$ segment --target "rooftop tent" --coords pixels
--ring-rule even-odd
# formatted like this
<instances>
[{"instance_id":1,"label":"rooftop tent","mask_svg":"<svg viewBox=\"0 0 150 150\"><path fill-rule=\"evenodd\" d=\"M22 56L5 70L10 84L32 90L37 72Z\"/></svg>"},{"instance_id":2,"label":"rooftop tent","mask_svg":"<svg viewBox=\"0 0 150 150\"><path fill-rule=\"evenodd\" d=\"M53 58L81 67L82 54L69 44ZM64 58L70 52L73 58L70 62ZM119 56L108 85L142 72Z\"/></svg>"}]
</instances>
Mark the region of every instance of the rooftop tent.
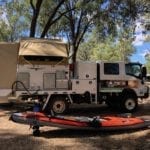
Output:
<instances>
[{"instance_id":1,"label":"rooftop tent","mask_svg":"<svg viewBox=\"0 0 150 150\"><path fill-rule=\"evenodd\" d=\"M10 89L12 85L12 84L16 79L17 63L18 53L19 47L19 43L9 43L1 42L0 45L0 89Z\"/></svg>"},{"instance_id":2,"label":"rooftop tent","mask_svg":"<svg viewBox=\"0 0 150 150\"><path fill-rule=\"evenodd\" d=\"M56 62L65 63L65 65L68 61L67 60L68 55L67 54L67 44L63 42L60 40L56 40L40 39L26 38L28 39L23 39L20 41L19 58L19 63L27 63L28 61L36 64L56 64Z\"/></svg>"}]
</instances>

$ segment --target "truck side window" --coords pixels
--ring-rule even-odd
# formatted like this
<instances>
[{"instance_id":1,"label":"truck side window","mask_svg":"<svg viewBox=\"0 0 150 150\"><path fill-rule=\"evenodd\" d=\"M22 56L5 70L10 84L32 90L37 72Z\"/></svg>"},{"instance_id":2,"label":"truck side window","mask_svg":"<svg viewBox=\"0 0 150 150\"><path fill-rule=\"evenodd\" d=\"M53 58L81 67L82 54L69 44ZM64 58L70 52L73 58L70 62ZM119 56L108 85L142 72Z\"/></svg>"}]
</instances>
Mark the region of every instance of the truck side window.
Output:
<instances>
[{"instance_id":1,"label":"truck side window","mask_svg":"<svg viewBox=\"0 0 150 150\"><path fill-rule=\"evenodd\" d=\"M104 74L111 75L118 75L119 73L119 64L117 63L104 63Z\"/></svg>"},{"instance_id":2,"label":"truck side window","mask_svg":"<svg viewBox=\"0 0 150 150\"><path fill-rule=\"evenodd\" d=\"M130 64L126 64L125 67L126 74L132 76L140 78L141 76L141 66L138 64L128 63Z\"/></svg>"}]
</instances>

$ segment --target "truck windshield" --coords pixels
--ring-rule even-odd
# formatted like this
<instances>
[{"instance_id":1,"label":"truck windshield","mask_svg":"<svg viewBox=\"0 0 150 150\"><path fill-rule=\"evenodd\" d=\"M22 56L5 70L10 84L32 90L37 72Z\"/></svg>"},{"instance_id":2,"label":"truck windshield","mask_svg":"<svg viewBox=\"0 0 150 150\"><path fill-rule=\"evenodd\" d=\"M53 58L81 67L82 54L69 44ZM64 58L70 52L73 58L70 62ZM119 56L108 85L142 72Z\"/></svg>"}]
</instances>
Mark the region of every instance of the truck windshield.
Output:
<instances>
[{"instance_id":1,"label":"truck windshield","mask_svg":"<svg viewBox=\"0 0 150 150\"><path fill-rule=\"evenodd\" d=\"M141 78L141 64L138 64L134 63L136 64L132 63L128 63L130 64L126 64L125 67L126 74L129 75L139 78Z\"/></svg>"}]
</instances>

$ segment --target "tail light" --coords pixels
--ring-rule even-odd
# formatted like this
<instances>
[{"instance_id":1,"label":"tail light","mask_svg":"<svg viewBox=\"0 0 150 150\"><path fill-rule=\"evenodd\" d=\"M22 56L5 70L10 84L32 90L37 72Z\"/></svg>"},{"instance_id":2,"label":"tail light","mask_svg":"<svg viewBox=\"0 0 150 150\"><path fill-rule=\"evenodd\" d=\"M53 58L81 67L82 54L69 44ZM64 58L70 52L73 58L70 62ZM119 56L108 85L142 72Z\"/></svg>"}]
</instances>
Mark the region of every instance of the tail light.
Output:
<instances>
[{"instance_id":1,"label":"tail light","mask_svg":"<svg viewBox=\"0 0 150 150\"><path fill-rule=\"evenodd\" d=\"M69 70L72 71L74 70L74 64L69 64Z\"/></svg>"}]
</instances>

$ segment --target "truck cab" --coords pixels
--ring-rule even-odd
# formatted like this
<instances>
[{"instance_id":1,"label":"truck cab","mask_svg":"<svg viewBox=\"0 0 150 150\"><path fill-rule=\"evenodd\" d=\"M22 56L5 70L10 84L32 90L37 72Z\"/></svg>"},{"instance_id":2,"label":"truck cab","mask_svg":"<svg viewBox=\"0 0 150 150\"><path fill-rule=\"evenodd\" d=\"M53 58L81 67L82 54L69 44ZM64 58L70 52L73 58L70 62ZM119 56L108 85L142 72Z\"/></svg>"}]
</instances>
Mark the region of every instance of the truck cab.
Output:
<instances>
[{"instance_id":1,"label":"truck cab","mask_svg":"<svg viewBox=\"0 0 150 150\"><path fill-rule=\"evenodd\" d=\"M138 105L138 101L137 103L138 98L144 98L148 97L148 88L144 83L144 79L146 75L146 69L139 63L135 63L115 62L111 62L102 61L98 62L99 66L100 66L99 81L98 80L99 88L99 96L101 100L102 100L111 107L117 107L125 111L130 112L135 111Z\"/></svg>"}]
</instances>

